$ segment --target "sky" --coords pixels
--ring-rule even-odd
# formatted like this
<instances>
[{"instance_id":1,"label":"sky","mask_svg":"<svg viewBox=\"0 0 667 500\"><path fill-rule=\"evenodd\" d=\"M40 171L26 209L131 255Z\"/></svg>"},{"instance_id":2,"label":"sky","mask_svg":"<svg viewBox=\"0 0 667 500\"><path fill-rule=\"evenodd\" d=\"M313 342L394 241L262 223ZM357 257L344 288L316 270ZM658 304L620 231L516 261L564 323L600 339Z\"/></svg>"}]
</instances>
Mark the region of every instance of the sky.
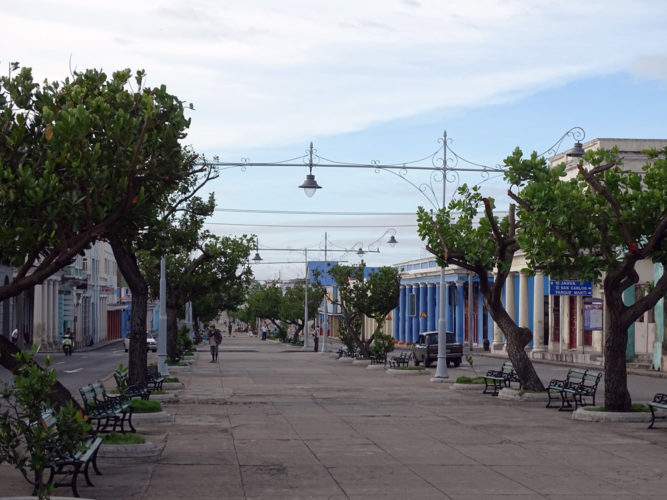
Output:
<instances>
[{"instance_id":1,"label":"sky","mask_svg":"<svg viewBox=\"0 0 667 500\"><path fill-rule=\"evenodd\" d=\"M461 169L496 167L516 148L548 154L571 148L575 137L565 134L575 126L585 131L583 142L597 138L667 138L667 3L663 0L561 0L343 0L323 2L318 0L149 0L127 2L0 0L0 71L7 73L11 60L31 68L38 79L61 80L85 68L146 70L150 86L166 85L169 91L194 107L186 145L210 159L216 157L222 162L279 163L289 159L303 167L224 167L208 190L215 193L217 209L206 228L219 235L255 234L262 263L252 265L259 280L303 278L306 260L323 260L326 245L328 258L356 265L362 257L369 266L392 265L428 256L417 234L414 214L418 206L442 206L443 191L448 201L461 183L478 184L504 208L506 187L501 175ZM405 164L430 168L443 165L442 140L447 132L449 174L445 187L436 170L409 170L402 176L370 168L329 168L323 164ZM322 188L310 199L299 188L309 170L305 165L311 141L315 150L313 174ZM391 234L400 242L393 248L385 244ZM376 250L360 257L348 249Z\"/></svg>"}]
</instances>

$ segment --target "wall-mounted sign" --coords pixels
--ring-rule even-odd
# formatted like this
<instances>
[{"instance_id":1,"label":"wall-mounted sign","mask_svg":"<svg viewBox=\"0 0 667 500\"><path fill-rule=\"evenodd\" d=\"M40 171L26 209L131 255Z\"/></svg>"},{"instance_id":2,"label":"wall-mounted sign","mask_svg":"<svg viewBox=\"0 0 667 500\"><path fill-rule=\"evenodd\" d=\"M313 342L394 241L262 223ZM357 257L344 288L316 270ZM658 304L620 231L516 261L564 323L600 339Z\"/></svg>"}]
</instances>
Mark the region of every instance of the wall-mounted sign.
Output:
<instances>
[{"instance_id":1,"label":"wall-mounted sign","mask_svg":"<svg viewBox=\"0 0 667 500\"><path fill-rule=\"evenodd\" d=\"M564 280L550 280L550 295L577 296L592 296L592 282L588 281Z\"/></svg>"}]
</instances>

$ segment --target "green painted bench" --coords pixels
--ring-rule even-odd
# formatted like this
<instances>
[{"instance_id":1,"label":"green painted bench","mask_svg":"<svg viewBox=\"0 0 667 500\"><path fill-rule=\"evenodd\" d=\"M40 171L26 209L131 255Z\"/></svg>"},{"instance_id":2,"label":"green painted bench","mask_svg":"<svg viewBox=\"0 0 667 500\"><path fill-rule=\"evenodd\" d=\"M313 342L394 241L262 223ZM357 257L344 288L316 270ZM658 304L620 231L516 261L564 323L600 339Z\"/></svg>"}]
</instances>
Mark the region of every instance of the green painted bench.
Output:
<instances>
[{"instance_id":1,"label":"green painted bench","mask_svg":"<svg viewBox=\"0 0 667 500\"><path fill-rule=\"evenodd\" d=\"M514 370L512 363L509 361L505 361L500 370L489 370L484 377L485 386L483 394L490 394L494 396L497 396L500 390L505 387L510 387L513 382L519 383L519 388L521 387L519 379Z\"/></svg>"},{"instance_id":2,"label":"green painted bench","mask_svg":"<svg viewBox=\"0 0 667 500\"><path fill-rule=\"evenodd\" d=\"M47 483L55 487L67 486L71 487L74 497L80 497L77 487L77 480L80 473L83 472L86 483L90 486L94 486L89 475L89 467L92 464L94 470L97 475L102 475L97 465L97 456L99 448L102 443L102 438L92 435L84 444L83 449L74 453L59 457L56 462L50 465L50 473ZM42 414L41 420L43 425L47 428L55 427L57 423L54 410L48 410ZM60 476L64 476L64 480L56 480Z\"/></svg>"},{"instance_id":3,"label":"green painted bench","mask_svg":"<svg viewBox=\"0 0 667 500\"><path fill-rule=\"evenodd\" d=\"M412 358L412 353L407 351L403 351L397 356L392 356L390 362L390 367L405 367L409 366L410 361Z\"/></svg>"},{"instance_id":4,"label":"green painted bench","mask_svg":"<svg viewBox=\"0 0 667 500\"><path fill-rule=\"evenodd\" d=\"M132 416L133 410L131 404L131 398L123 395L113 396L107 395L105 389L101 381L78 388L82 399L84 410L87 414L92 422L96 424L95 432L102 432L115 431L118 427L122 433L126 432L125 427L127 421L131 432L137 432L132 423Z\"/></svg>"},{"instance_id":5,"label":"green painted bench","mask_svg":"<svg viewBox=\"0 0 667 500\"><path fill-rule=\"evenodd\" d=\"M553 399L556 399L556 394L558 394L561 403L559 407L559 411L570 411L575 410L580 406L595 405L596 391L602 376L602 372L586 369L572 368L567 371L565 379L552 379L547 387L548 399L546 407L550 408Z\"/></svg>"}]
</instances>

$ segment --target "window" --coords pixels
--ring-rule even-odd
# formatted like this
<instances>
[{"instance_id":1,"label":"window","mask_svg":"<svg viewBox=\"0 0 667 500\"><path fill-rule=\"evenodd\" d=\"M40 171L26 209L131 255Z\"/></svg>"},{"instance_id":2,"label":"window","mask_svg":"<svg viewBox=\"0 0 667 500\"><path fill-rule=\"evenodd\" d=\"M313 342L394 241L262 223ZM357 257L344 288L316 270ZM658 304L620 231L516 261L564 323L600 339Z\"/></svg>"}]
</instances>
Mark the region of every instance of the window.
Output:
<instances>
[{"instance_id":1,"label":"window","mask_svg":"<svg viewBox=\"0 0 667 500\"><path fill-rule=\"evenodd\" d=\"M417 315L417 300L416 294L410 294L409 297L409 316L413 317Z\"/></svg>"}]
</instances>

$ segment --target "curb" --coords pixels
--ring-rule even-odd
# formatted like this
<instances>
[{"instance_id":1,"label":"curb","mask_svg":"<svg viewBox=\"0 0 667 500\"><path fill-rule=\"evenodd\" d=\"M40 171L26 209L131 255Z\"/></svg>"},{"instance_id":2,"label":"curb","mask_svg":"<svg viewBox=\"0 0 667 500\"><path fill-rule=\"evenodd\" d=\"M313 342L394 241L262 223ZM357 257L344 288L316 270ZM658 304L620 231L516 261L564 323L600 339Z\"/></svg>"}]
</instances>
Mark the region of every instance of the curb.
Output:
<instances>
[{"instance_id":1,"label":"curb","mask_svg":"<svg viewBox=\"0 0 667 500\"><path fill-rule=\"evenodd\" d=\"M98 457L122 461L152 461L159 456L159 449L151 442L149 441L142 444L126 445L112 445L102 444L99 449Z\"/></svg>"},{"instance_id":2,"label":"curb","mask_svg":"<svg viewBox=\"0 0 667 500\"><path fill-rule=\"evenodd\" d=\"M498 399L505 400L515 401L534 402L534 401L541 402L548 402L548 394L545 392L527 392L521 393L521 390L515 389L504 388L499 391Z\"/></svg>"},{"instance_id":3,"label":"curb","mask_svg":"<svg viewBox=\"0 0 667 500\"><path fill-rule=\"evenodd\" d=\"M579 408L572 413L572 420L607 423L624 422L636 422L649 424L650 420L650 413L646 412L616 412L594 411L587 410L584 408Z\"/></svg>"},{"instance_id":4,"label":"curb","mask_svg":"<svg viewBox=\"0 0 667 500\"><path fill-rule=\"evenodd\" d=\"M454 382L456 383L451 384L450 388L453 390L466 391L479 391L480 393L483 392L478 390L480 389L484 390L483 389L482 384L466 384L458 383Z\"/></svg>"},{"instance_id":5,"label":"curb","mask_svg":"<svg viewBox=\"0 0 667 500\"><path fill-rule=\"evenodd\" d=\"M165 411L146 413L132 413L132 420L133 424L152 423L164 423L172 421L172 416L168 412Z\"/></svg>"},{"instance_id":6,"label":"curb","mask_svg":"<svg viewBox=\"0 0 667 500\"><path fill-rule=\"evenodd\" d=\"M387 368L387 373L391 374L402 375L421 375L428 374L431 372L427 369L421 370L402 370L393 368L389 368L388 370Z\"/></svg>"}]
</instances>

